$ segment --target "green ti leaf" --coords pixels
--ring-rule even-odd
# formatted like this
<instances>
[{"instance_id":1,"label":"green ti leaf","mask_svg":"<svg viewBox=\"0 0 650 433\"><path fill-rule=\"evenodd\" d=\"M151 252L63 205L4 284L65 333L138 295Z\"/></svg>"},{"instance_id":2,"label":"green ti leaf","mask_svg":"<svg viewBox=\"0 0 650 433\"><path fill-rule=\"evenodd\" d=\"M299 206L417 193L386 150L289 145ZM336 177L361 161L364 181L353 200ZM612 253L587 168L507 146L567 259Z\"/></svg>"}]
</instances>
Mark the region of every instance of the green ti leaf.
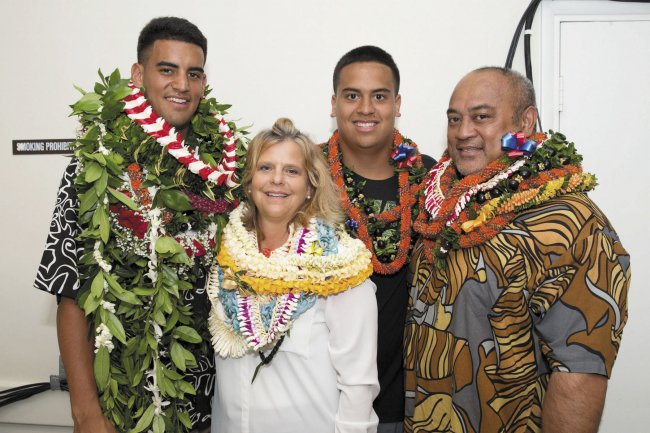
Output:
<instances>
[{"instance_id":1,"label":"green ti leaf","mask_svg":"<svg viewBox=\"0 0 650 433\"><path fill-rule=\"evenodd\" d=\"M157 253L175 263L179 263L189 265L192 263L184 248L173 238L169 236L161 236L156 242L155 249Z\"/></svg>"},{"instance_id":2,"label":"green ti leaf","mask_svg":"<svg viewBox=\"0 0 650 433\"><path fill-rule=\"evenodd\" d=\"M80 202L78 213L82 215L92 209L97 202L98 198L96 193L94 187L79 195L79 204Z\"/></svg>"},{"instance_id":3,"label":"green ti leaf","mask_svg":"<svg viewBox=\"0 0 650 433\"><path fill-rule=\"evenodd\" d=\"M182 371L186 371L185 349L176 341L171 342L171 354L172 360L176 367Z\"/></svg>"},{"instance_id":4,"label":"green ti leaf","mask_svg":"<svg viewBox=\"0 0 650 433\"><path fill-rule=\"evenodd\" d=\"M97 274L93 280L91 286L91 295L99 299L103 292L104 288L104 281L103 274L100 270Z\"/></svg>"},{"instance_id":5,"label":"green ti leaf","mask_svg":"<svg viewBox=\"0 0 650 433\"><path fill-rule=\"evenodd\" d=\"M179 326L173 331L173 336L189 343L201 343L202 339L196 330L188 326Z\"/></svg>"},{"instance_id":6,"label":"green ti leaf","mask_svg":"<svg viewBox=\"0 0 650 433\"><path fill-rule=\"evenodd\" d=\"M86 165L84 170L85 174L84 179L85 177L86 182L91 183L99 179L102 174L103 169L97 162L91 162Z\"/></svg>"},{"instance_id":7,"label":"green ti leaf","mask_svg":"<svg viewBox=\"0 0 650 433\"><path fill-rule=\"evenodd\" d=\"M110 373L110 356L107 348L103 346L100 347L95 355L95 358L93 363L95 380L98 388L101 391L105 391L104 390L108 385Z\"/></svg>"},{"instance_id":8,"label":"green ti leaf","mask_svg":"<svg viewBox=\"0 0 650 433\"><path fill-rule=\"evenodd\" d=\"M167 190L162 190L157 193L157 199L161 200L164 206L174 210L181 211L188 211L194 209L189 200L186 194L176 189L169 189Z\"/></svg>"},{"instance_id":9,"label":"green ti leaf","mask_svg":"<svg viewBox=\"0 0 650 433\"><path fill-rule=\"evenodd\" d=\"M164 418L161 416L157 416L154 418L153 425L153 433L164 433L165 431L165 427Z\"/></svg>"},{"instance_id":10,"label":"green ti leaf","mask_svg":"<svg viewBox=\"0 0 650 433\"><path fill-rule=\"evenodd\" d=\"M152 402L147 408L138 421L135 427L127 432L130 433L138 433L143 431L148 428L151 424L153 420L155 408Z\"/></svg>"},{"instance_id":11,"label":"green ti leaf","mask_svg":"<svg viewBox=\"0 0 650 433\"><path fill-rule=\"evenodd\" d=\"M177 388L185 394L196 395L196 391L192 385L188 382L181 380L180 380L176 382L176 384Z\"/></svg>"},{"instance_id":12,"label":"green ti leaf","mask_svg":"<svg viewBox=\"0 0 650 433\"><path fill-rule=\"evenodd\" d=\"M73 84L73 87L83 95L85 95L87 92L85 90L78 86ZM100 92L95 92L98 93Z\"/></svg>"},{"instance_id":13,"label":"green ti leaf","mask_svg":"<svg viewBox=\"0 0 650 433\"><path fill-rule=\"evenodd\" d=\"M110 225L107 212L104 207L97 207L93 215L92 221L95 226L99 227L100 236L102 241L107 244L109 238L110 232Z\"/></svg>"},{"instance_id":14,"label":"green ti leaf","mask_svg":"<svg viewBox=\"0 0 650 433\"><path fill-rule=\"evenodd\" d=\"M98 308L101 303L101 298L95 296L89 293L82 302L80 298L80 304L84 310L85 316L87 316L94 312Z\"/></svg>"},{"instance_id":15,"label":"green ti leaf","mask_svg":"<svg viewBox=\"0 0 650 433\"><path fill-rule=\"evenodd\" d=\"M85 93L76 103L72 105L73 112L72 115L76 115L84 113L97 114L98 110L102 104L101 100L101 96L95 93Z\"/></svg>"},{"instance_id":16,"label":"green ti leaf","mask_svg":"<svg viewBox=\"0 0 650 433\"><path fill-rule=\"evenodd\" d=\"M106 170L102 170L102 172L98 180L96 181L95 186L97 196L100 197L103 195L106 189L108 181L108 174Z\"/></svg>"},{"instance_id":17,"label":"green ti leaf","mask_svg":"<svg viewBox=\"0 0 650 433\"><path fill-rule=\"evenodd\" d=\"M116 86L120 84L121 80L121 76L120 72L118 68L116 68L111 74L108 79L108 85L111 86Z\"/></svg>"},{"instance_id":18,"label":"green ti leaf","mask_svg":"<svg viewBox=\"0 0 650 433\"><path fill-rule=\"evenodd\" d=\"M115 314L108 312L108 321L105 323L115 338L119 340L122 344L126 344L126 338L125 331L122 324Z\"/></svg>"},{"instance_id":19,"label":"green ti leaf","mask_svg":"<svg viewBox=\"0 0 650 433\"><path fill-rule=\"evenodd\" d=\"M123 193L113 188L109 187L108 191L111 195L124 204L132 210L136 210L139 208L138 207L134 201L129 197Z\"/></svg>"},{"instance_id":20,"label":"green ti leaf","mask_svg":"<svg viewBox=\"0 0 650 433\"><path fill-rule=\"evenodd\" d=\"M177 414L179 421L188 429L192 428L192 424L188 413L183 411L179 411Z\"/></svg>"},{"instance_id":21,"label":"green ti leaf","mask_svg":"<svg viewBox=\"0 0 650 433\"><path fill-rule=\"evenodd\" d=\"M135 305L141 305L142 303L135 294L127 291L122 287L112 275L108 273L104 273L104 277L109 285L109 291L115 296L119 299L127 303Z\"/></svg>"}]
</instances>

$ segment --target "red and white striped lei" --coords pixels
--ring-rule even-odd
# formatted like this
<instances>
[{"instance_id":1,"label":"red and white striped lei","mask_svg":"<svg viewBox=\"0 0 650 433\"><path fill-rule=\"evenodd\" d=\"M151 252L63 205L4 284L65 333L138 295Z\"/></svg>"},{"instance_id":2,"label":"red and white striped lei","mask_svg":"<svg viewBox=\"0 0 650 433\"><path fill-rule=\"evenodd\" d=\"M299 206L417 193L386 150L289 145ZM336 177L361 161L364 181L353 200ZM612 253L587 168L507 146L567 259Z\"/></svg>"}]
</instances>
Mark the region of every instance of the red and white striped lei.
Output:
<instances>
[{"instance_id":1,"label":"red and white striped lei","mask_svg":"<svg viewBox=\"0 0 650 433\"><path fill-rule=\"evenodd\" d=\"M441 161L432 167L428 175L429 179L425 187L425 197L426 195L425 207L431 216L431 218L435 218L445 197L440 186L440 180L443 174L452 161L449 159L445 161Z\"/></svg>"},{"instance_id":2,"label":"red and white striped lei","mask_svg":"<svg viewBox=\"0 0 650 433\"><path fill-rule=\"evenodd\" d=\"M183 136L163 118L157 115L139 88L130 81L129 86L133 91L121 101L125 103L124 111L129 118L141 126L143 130L158 142L161 146L166 147L170 155L186 166L191 172L197 174L205 181L210 181L217 185L224 185L233 188L238 185L235 175L237 158L236 151L237 139L229 127L224 117L217 113L212 113L219 125L220 134L225 137L225 141L222 152L222 159L216 168L205 163L198 158L193 150L189 149L185 144Z\"/></svg>"},{"instance_id":3,"label":"red and white striped lei","mask_svg":"<svg viewBox=\"0 0 650 433\"><path fill-rule=\"evenodd\" d=\"M444 194L441 187L441 180L442 176L452 162L451 158L443 159L432 168L428 175L429 179L426 184L425 189L425 208L430 215L432 219L436 218L445 198ZM448 225L457 218L467 205L472 197L479 192L489 190L495 187L500 181L508 178L526 163L527 158L522 158L514 163L506 169L497 174L487 181L481 184L472 187L462 195L458 199L453 211L449 216L446 223Z\"/></svg>"}]
</instances>

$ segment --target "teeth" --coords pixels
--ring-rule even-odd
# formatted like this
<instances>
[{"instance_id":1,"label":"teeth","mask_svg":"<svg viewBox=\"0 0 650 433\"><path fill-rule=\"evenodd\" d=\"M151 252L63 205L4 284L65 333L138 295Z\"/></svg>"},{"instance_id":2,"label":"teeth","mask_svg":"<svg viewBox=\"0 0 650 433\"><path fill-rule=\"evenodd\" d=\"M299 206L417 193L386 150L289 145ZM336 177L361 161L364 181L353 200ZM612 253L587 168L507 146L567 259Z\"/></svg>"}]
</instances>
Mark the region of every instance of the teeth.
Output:
<instances>
[{"instance_id":1,"label":"teeth","mask_svg":"<svg viewBox=\"0 0 650 433\"><path fill-rule=\"evenodd\" d=\"M481 147L479 146L462 146L464 147L459 147L458 150L462 152L463 151L476 151L481 150Z\"/></svg>"},{"instance_id":2,"label":"teeth","mask_svg":"<svg viewBox=\"0 0 650 433\"><path fill-rule=\"evenodd\" d=\"M287 195L288 194L274 193L267 193L268 196L273 197L286 197Z\"/></svg>"},{"instance_id":3,"label":"teeth","mask_svg":"<svg viewBox=\"0 0 650 433\"><path fill-rule=\"evenodd\" d=\"M363 128L368 128L372 127L377 123L373 122L356 122L356 125Z\"/></svg>"},{"instance_id":4,"label":"teeth","mask_svg":"<svg viewBox=\"0 0 650 433\"><path fill-rule=\"evenodd\" d=\"M168 100L169 100L176 103L187 103L187 100L185 99L176 98L172 97L169 97Z\"/></svg>"}]
</instances>

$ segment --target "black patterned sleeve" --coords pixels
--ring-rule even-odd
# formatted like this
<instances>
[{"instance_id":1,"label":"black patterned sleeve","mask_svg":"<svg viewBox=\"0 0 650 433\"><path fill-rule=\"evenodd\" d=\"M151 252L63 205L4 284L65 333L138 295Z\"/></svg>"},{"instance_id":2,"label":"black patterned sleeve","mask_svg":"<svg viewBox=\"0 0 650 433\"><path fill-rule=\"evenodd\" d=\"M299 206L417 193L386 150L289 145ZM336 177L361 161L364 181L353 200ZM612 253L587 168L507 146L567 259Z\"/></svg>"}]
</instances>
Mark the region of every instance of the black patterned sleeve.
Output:
<instances>
[{"instance_id":1,"label":"black patterned sleeve","mask_svg":"<svg viewBox=\"0 0 650 433\"><path fill-rule=\"evenodd\" d=\"M74 187L75 174L78 162L74 159L67 167L63 176L57 195L56 203L52 218L45 248L34 284L36 288L58 295L75 299L79 284L79 275L77 267L78 260L81 255L81 249L75 238L81 231L78 223L77 214L78 202Z\"/></svg>"}]
</instances>

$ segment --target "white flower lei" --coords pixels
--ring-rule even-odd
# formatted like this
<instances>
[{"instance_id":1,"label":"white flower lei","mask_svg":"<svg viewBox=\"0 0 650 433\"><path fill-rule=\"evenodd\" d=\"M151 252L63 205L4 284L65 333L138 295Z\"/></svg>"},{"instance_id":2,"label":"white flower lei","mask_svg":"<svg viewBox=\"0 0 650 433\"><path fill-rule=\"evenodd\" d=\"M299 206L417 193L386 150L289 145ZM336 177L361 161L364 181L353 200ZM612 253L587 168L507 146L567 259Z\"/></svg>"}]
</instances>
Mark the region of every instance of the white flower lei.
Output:
<instances>
[{"instance_id":1,"label":"white flower lei","mask_svg":"<svg viewBox=\"0 0 650 433\"><path fill-rule=\"evenodd\" d=\"M325 280L334 277L341 279L347 278L357 275L366 269L370 254L361 241L350 237L344 230L337 230L338 242L338 254L323 256L304 254L297 254L287 251L277 250L268 258L259 251L256 236L245 228L241 220L243 209L247 205L243 203L230 214L229 222L223 232L223 244L239 268L245 271L247 276L282 280L289 281L303 279ZM312 236L316 236L312 221L309 230Z\"/></svg>"},{"instance_id":2,"label":"white flower lei","mask_svg":"<svg viewBox=\"0 0 650 433\"><path fill-rule=\"evenodd\" d=\"M332 248L337 253L325 255L318 249L319 239L316 220L312 220L307 228L295 230L291 228L287 244L274 251L269 258L259 252L256 234L245 229L241 220L241 216L246 204L242 204L232 213L223 234L222 247L228 250L239 269L258 278L279 279L292 282L298 279L323 280L334 274L343 278L368 271L370 263L370 254L361 241L350 237L344 230L336 230L337 242ZM250 292L250 288L232 287L232 281L235 277L230 269L223 269L216 263L210 273L207 285L207 292L212 304L209 320L209 326L215 351L221 357L242 357L245 353L272 347L287 333L301 312L297 312L298 304L302 301L310 308L309 294L293 291L276 295L262 295ZM221 292L236 290L236 327L233 319L229 318L220 297ZM268 318L268 327L263 324L262 306L275 302ZM228 287L224 283L224 279L228 279ZM225 273L232 274L224 278Z\"/></svg>"}]
</instances>

